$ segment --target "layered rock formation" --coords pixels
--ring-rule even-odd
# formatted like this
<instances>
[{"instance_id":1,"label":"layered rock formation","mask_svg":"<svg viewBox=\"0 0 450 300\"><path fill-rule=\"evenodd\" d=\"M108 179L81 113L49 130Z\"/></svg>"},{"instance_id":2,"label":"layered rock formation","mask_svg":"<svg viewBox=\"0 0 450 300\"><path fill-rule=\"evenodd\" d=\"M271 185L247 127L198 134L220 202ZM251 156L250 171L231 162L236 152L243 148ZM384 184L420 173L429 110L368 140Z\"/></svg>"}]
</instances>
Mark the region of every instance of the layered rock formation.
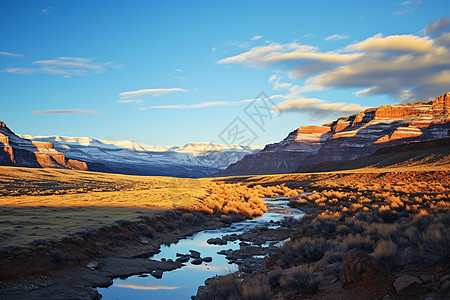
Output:
<instances>
[{"instance_id":1,"label":"layered rock formation","mask_svg":"<svg viewBox=\"0 0 450 300\"><path fill-rule=\"evenodd\" d=\"M18 136L8 128L6 124L0 121L0 165L30 167L44 167L67 168L81 170L87 170L89 166L84 162L66 158L64 154L59 152L53 148L53 144L49 142L32 141Z\"/></svg>"},{"instance_id":2,"label":"layered rock formation","mask_svg":"<svg viewBox=\"0 0 450 300\"><path fill-rule=\"evenodd\" d=\"M351 116L341 118L331 123L320 126L303 126L292 132L281 142L267 145L260 153L248 155L238 162L229 166L224 172L218 174L222 176L234 175L284 173L292 172L302 165L309 165L326 161L352 160L370 155L382 148L413 141L421 141L449 136L450 124L450 93L447 93L429 102L420 102L390 105L383 105L377 108L372 108Z\"/></svg>"}]
</instances>

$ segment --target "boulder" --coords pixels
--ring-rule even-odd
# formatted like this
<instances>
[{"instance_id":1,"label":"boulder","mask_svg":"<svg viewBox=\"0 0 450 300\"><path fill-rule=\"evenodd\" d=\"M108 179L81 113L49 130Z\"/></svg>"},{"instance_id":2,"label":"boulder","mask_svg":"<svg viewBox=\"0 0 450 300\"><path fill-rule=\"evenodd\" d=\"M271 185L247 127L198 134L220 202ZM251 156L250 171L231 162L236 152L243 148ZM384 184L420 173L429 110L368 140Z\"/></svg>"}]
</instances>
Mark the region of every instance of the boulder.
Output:
<instances>
[{"instance_id":1,"label":"boulder","mask_svg":"<svg viewBox=\"0 0 450 300\"><path fill-rule=\"evenodd\" d=\"M158 279L161 279L163 274L163 271L159 270L155 270L151 272L150 275L152 275L154 277Z\"/></svg>"},{"instance_id":2,"label":"boulder","mask_svg":"<svg viewBox=\"0 0 450 300\"><path fill-rule=\"evenodd\" d=\"M367 269L367 264L369 257L367 253L359 249L353 248L348 251L345 256L343 262L340 276L340 280L343 288L348 285L361 279L361 273Z\"/></svg>"},{"instance_id":3,"label":"boulder","mask_svg":"<svg viewBox=\"0 0 450 300\"><path fill-rule=\"evenodd\" d=\"M203 260L200 258L196 258L195 260L194 258L191 262L191 264L198 265L202 264Z\"/></svg>"},{"instance_id":4,"label":"boulder","mask_svg":"<svg viewBox=\"0 0 450 300\"><path fill-rule=\"evenodd\" d=\"M190 256L182 256L178 257L175 261L177 262L184 263L189 261Z\"/></svg>"},{"instance_id":5,"label":"boulder","mask_svg":"<svg viewBox=\"0 0 450 300\"><path fill-rule=\"evenodd\" d=\"M418 278L414 276L405 275L398 277L394 282L394 287L397 293L401 296L405 296L412 295L416 294L419 290L420 286L422 285L422 281Z\"/></svg>"},{"instance_id":6,"label":"boulder","mask_svg":"<svg viewBox=\"0 0 450 300\"><path fill-rule=\"evenodd\" d=\"M450 280L446 280L441 286L441 290L447 290L450 286Z\"/></svg>"},{"instance_id":7,"label":"boulder","mask_svg":"<svg viewBox=\"0 0 450 300\"><path fill-rule=\"evenodd\" d=\"M190 257L195 259L200 258L201 254L200 252L193 250L189 250L190 254Z\"/></svg>"},{"instance_id":8,"label":"boulder","mask_svg":"<svg viewBox=\"0 0 450 300\"><path fill-rule=\"evenodd\" d=\"M203 260L203 262L208 262L206 263L212 262L212 257L205 257L201 260Z\"/></svg>"},{"instance_id":9,"label":"boulder","mask_svg":"<svg viewBox=\"0 0 450 300\"><path fill-rule=\"evenodd\" d=\"M209 244L220 245L226 245L227 243L227 241L222 240L224 239L218 238L211 238L207 240L208 245Z\"/></svg>"},{"instance_id":10,"label":"boulder","mask_svg":"<svg viewBox=\"0 0 450 300\"><path fill-rule=\"evenodd\" d=\"M331 264L328 261L329 257L331 256L331 252L327 251L326 251L323 257L318 261L314 264L313 269L314 272L318 272L322 270Z\"/></svg>"}]
</instances>

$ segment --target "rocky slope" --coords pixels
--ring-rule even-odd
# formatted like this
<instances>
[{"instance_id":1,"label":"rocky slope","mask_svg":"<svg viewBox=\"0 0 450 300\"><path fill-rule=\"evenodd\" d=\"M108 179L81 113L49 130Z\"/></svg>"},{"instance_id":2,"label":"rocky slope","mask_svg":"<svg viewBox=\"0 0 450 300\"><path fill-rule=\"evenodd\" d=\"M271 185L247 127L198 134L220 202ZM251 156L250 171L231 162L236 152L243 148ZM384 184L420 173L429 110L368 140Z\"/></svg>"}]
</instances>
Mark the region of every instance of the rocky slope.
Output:
<instances>
[{"instance_id":1,"label":"rocky slope","mask_svg":"<svg viewBox=\"0 0 450 300\"><path fill-rule=\"evenodd\" d=\"M412 141L421 141L449 136L450 124L450 93L446 93L433 101L409 103L392 105L383 105L377 108L371 108L357 114L341 118L331 123L320 126L302 126L292 132L281 142L267 145L260 153L248 155L219 174L221 176L252 174L260 174L283 173L291 172L303 165L309 165L327 161L352 160L371 155L379 149Z\"/></svg>"},{"instance_id":2,"label":"rocky slope","mask_svg":"<svg viewBox=\"0 0 450 300\"><path fill-rule=\"evenodd\" d=\"M64 154L55 150L52 143L48 142L33 141L19 137L8 128L6 124L0 121L0 165L28 167L46 167L67 168L81 170L87 170L88 166L85 162L66 158Z\"/></svg>"},{"instance_id":3,"label":"rocky slope","mask_svg":"<svg viewBox=\"0 0 450 300\"><path fill-rule=\"evenodd\" d=\"M210 143L190 143L183 146L151 146L131 141L112 141L80 137L46 136L40 136L20 135L20 137L28 139L34 142L46 142L52 143L55 149L69 158L87 162L90 170L94 170L135 175L156 175L186 177L201 177L210 175L226 169L230 164L238 161L248 154L260 151L261 147L256 147L236 145L221 145Z\"/></svg>"}]
</instances>

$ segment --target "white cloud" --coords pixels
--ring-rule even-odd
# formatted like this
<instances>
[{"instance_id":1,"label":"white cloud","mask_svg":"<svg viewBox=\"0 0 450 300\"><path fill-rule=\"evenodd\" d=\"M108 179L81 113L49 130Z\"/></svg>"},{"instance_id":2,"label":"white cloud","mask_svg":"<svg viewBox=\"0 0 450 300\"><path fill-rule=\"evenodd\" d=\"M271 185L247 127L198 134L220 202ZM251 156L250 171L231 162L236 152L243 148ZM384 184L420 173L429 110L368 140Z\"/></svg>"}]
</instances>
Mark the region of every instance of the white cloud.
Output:
<instances>
[{"instance_id":1,"label":"white cloud","mask_svg":"<svg viewBox=\"0 0 450 300\"><path fill-rule=\"evenodd\" d=\"M52 7L50 6L41 10L41 14L44 15L50 14L51 12Z\"/></svg>"},{"instance_id":2,"label":"white cloud","mask_svg":"<svg viewBox=\"0 0 450 300\"><path fill-rule=\"evenodd\" d=\"M20 74L24 75L31 74L36 72L36 69L30 68L7 68L1 71L4 72L16 74Z\"/></svg>"},{"instance_id":3,"label":"white cloud","mask_svg":"<svg viewBox=\"0 0 450 300\"><path fill-rule=\"evenodd\" d=\"M35 67L31 68L25 67L21 67L7 68L1 71L10 73L23 74L41 73L57 75L61 75L65 77L69 77L73 75L81 76L96 73L100 73L105 72L108 67L115 68L124 66L113 62L101 63L96 63L92 58L68 57L58 57L58 58L47 60L37 60L32 63Z\"/></svg>"},{"instance_id":4,"label":"white cloud","mask_svg":"<svg viewBox=\"0 0 450 300\"><path fill-rule=\"evenodd\" d=\"M162 105L139 108L140 110L155 109L191 109L211 107L226 106L231 106L238 105L244 103L249 103L255 101L261 101L270 100L278 98L282 98L284 99L285 97L278 95L274 95L263 99L261 98L253 99L255 98L236 101L215 101L203 102L195 104L190 104L168 105Z\"/></svg>"},{"instance_id":5,"label":"white cloud","mask_svg":"<svg viewBox=\"0 0 450 300\"><path fill-rule=\"evenodd\" d=\"M340 34L336 34L329 36L325 38L326 41L330 41L341 40L348 39L349 37L348 35Z\"/></svg>"},{"instance_id":6,"label":"white cloud","mask_svg":"<svg viewBox=\"0 0 450 300\"><path fill-rule=\"evenodd\" d=\"M397 4L405 7L404 9L397 11L392 14L395 16L399 16L407 14L414 12L415 8L423 2L421 0L417 0L415 1L404 1L400 3Z\"/></svg>"},{"instance_id":7,"label":"white cloud","mask_svg":"<svg viewBox=\"0 0 450 300\"><path fill-rule=\"evenodd\" d=\"M251 39L255 41L256 41L262 38L264 36L259 35L257 36L255 36Z\"/></svg>"},{"instance_id":8,"label":"white cloud","mask_svg":"<svg viewBox=\"0 0 450 300\"><path fill-rule=\"evenodd\" d=\"M440 33L437 37L411 35L395 35L385 36L378 34L361 41L351 44L346 47L324 52L315 47L295 43L283 44L273 43L263 47L254 47L240 54L219 60L218 64L227 64L236 63L248 66L260 68L272 67L276 70L288 71L291 78L304 80L304 85L294 87L303 92L333 88L357 88L361 90L356 94L360 96L381 94L388 95L402 101L415 101L432 99L449 89L450 81L450 29L445 18L430 23L427 27L427 32ZM273 77L275 91L288 85L281 85Z\"/></svg>"},{"instance_id":9,"label":"white cloud","mask_svg":"<svg viewBox=\"0 0 450 300\"><path fill-rule=\"evenodd\" d=\"M14 53L8 52L0 52L0 55L12 57L20 57L24 55L21 54Z\"/></svg>"},{"instance_id":10,"label":"white cloud","mask_svg":"<svg viewBox=\"0 0 450 300\"><path fill-rule=\"evenodd\" d=\"M304 99L287 100L277 105L276 108L277 111L281 111L288 112L286 111L305 113L310 115L313 117L324 118L328 118L331 116L336 116L347 115L357 113L364 110L365 108L358 104L346 103L339 102L335 103L330 103L324 100L315 98L302 98Z\"/></svg>"},{"instance_id":11,"label":"white cloud","mask_svg":"<svg viewBox=\"0 0 450 300\"><path fill-rule=\"evenodd\" d=\"M421 37L410 34L408 35L393 35L385 37L380 33L376 35L365 40L361 42L350 45L345 49L350 50L370 51L374 52L381 51L393 51L416 52L426 52L431 50L434 46L433 40L428 37Z\"/></svg>"},{"instance_id":12,"label":"white cloud","mask_svg":"<svg viewBox=\"0 0 450 300\"><path fill-rule=\"evenodd\" d=\"M66 109L62 110L45 110L35 111L31 112L32 114L43 115L64 114L87 114L92 115L99 114L99 111L90 109Z\"/></svg>"},{"instance_id":13,"label":"white cloud","mask_svg":"<svg viewBox=\"0 0 450 300\"><path fill-rule=\"evenodd\" d=\"M275 74L269 78L269 82L273 84L273 89L276 90L281 90L290 88L293 85L289 83L285 83L281 82L281 77Z\"/></svg>"},{"instance_id":14,"label":"white cloud","mask_svg":"<svg viewBox=\"0 0 450 300\"><path fill-rule=\"evenodd\" d=\"M211 102L204 102L196 104L190 105L169 105L155 106L151 106L148 108L165 109L183 109L202 108L208 107L225 106L235 105L241 102L223 101L213 101Z\"/></svg>"},{"instance_id":15,"label":"white cloud","mask_svg":"<svg viewBox=\"0 0 450 300\"><path fill-rule=\"evenodd\" d=\"M366 109L359 104L339 102L335 103L329 102L321 99L313 98L305 98L302 94L306 92L310 92L312 90L320 90L324 88L317 86L307 86L309 85L302 86L289 84L291 85L287 93L283 95L277 95L271 96L272 100L277 98L285 100L274 106L273 110L281 112L294 112L306 114L314 118L318 118L322 120L328 119L332 117L339 117L343 115L347 115L359 112ZM282 81L282 77L277 75L273 75L268 79L273 85L273 90L278 90L277 86L284 84Z\"/></svg>"},{"instance_id":16,"label":"white cloud","mask_svg":"<svg viewBox=\"0 0 450 300\"><path fill-rule=\"evenodd\" d=\"M123 104L124 103L131 103L136 104L143 103L143 100L137 99L133 99L135 100L118 100L115 102Z\"/></svg>"},{"instance_id":17,"label":"white cloud","mask_svg":"<svg viewBox=\"0 0 450 300\"><path fill-rule=\"evenodd\" d=\"M190 90L179 88L158 88L156 89L144 89L119 93L119 97L127 99L128 98L132 98L141 96L146 95L151 95L155 97L157 97L171 93L178 92L185 92Z\"/></svg>"}]
</instances>

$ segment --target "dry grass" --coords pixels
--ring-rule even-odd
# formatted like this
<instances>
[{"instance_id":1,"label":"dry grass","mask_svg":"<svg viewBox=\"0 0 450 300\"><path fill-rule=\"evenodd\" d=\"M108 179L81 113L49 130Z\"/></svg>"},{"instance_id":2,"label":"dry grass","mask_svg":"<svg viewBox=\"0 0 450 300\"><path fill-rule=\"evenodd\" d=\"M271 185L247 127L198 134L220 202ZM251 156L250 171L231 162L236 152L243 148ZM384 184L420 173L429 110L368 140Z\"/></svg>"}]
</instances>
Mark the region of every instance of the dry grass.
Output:
<instances>
[{"instance_id":1,"label":"dry grass","mask_svg":"<svg viewBox=\"0 0 450 300\"><path fill-rule=\"evenodd\" d=\"M268 195L282 195L284 191L290 191L287 187L280 186L265 188L253 189L238 183L229 184L222 182L215 182L210 179L188 179L165 177L151 177L98 173L71 170L0 167L0 246L15 245L24 245L36 239L58 239L67 234L108 225L118 220L134 220L144 214L149 216L171 209L179 209L201 211L212 213L238 214L248 217L261 216L267 209L261 198Z\"/></svg>"}]
</instances>

